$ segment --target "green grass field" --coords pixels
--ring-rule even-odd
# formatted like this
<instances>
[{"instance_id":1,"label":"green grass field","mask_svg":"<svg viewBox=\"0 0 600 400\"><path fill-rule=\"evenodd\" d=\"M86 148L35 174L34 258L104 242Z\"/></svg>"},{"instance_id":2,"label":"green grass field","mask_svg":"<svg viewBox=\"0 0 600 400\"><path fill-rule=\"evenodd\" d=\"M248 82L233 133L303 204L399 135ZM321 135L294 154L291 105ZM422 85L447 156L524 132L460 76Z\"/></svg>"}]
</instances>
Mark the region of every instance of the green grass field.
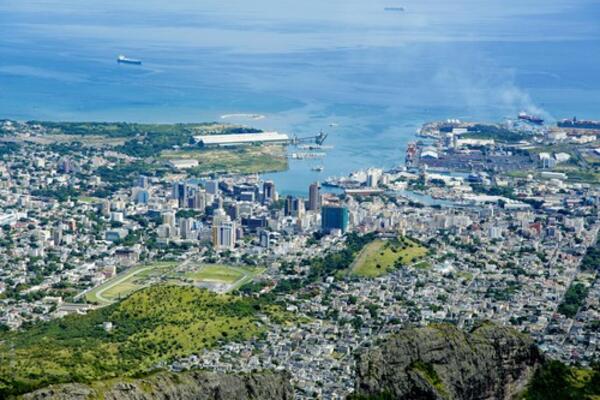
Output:
<instances>
[{"instance_id":1,"label":"green grass field","mask_svg":"<svg viewBox=\"0 0 600 400\"><path fill-rule=\"evenodd\" d=\"M134 292L146 286L153 281L158 280L176 267L177 263L173 262L160 262L147 265L142 265L131 268L124 272L114 277L100 286L95 288L86 294L86 298L89 302L101 305L107 305L125 297Z\"/></svg>"},{"instance_id":2,"label":"green grass field","mask_svg":"<svg viewBox=\"0 0 600 400\"><path fill-rule=\"evenodd\" d=\"M256 276L263 272L265 269L233 266L221 264L201 264L192 272L185 273L185 277L196 282L221 283L229 285L228 291L233 290L251 281Z\"/></svg>"},{"instance_id":3,"label":"green grass field","mask_svg":"<svg viewBox=\"0 0 600 400\"><path fill-rule=\"evenodd\" d=\"M132 279L131 281L126 281L124 282L109 288L102 293L104 297L110 300L115 300L126 297L129 294L137 290L143 286L141 281L136 281Z\"/></svg>"},{"instance_id":4,"label":"green grass field","mask_svg":"<svg viewBox=\"0 0 600 400\"><path fill-rule=\"evenodd\" d=\"M397 265L408 265L418 258L424 256L427 252L426 248L414 242L407 239L401 238L397 241L375 240L364 247L354 262L351 268L353 274L365 277L375 277L383 275L391 271Z\"/></svg>"},{"instance_id":5,"label":"green grass field","mask_svg":"<svg viewBox=\"0 0 600 400\"><path fill-rule=\"evenodd\" d=\"M225 265L203 265L200 271L188 273L186 276L194 280L203 281L218 281L227 283L232 284L240 279L246 275L237 268L233 268Z\"/></svg>"}]
</instances>

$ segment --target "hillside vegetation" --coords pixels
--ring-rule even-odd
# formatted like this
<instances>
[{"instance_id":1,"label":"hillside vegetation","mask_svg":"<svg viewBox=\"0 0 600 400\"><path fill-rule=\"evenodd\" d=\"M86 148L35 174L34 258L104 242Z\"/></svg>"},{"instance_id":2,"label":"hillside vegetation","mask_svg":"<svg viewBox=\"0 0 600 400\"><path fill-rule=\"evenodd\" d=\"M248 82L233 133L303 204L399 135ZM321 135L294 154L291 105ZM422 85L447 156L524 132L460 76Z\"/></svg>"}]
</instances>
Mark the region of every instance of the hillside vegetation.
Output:
<instances>
[{"instance_id":1,"label":"hillside vegetation","mask_svg":"<svg viewBox=\"0 0 600 400\"><path fill-rule=\"evenodd\" d=\"M600 400L600 364L593 365L593 369L582 369L574 367L570 367L558 361L550 360L537 370L529 384L526 391L522 397L522 400Z\"/></svg>"},{"instance_id":2,"label":"hillside vegetation","mask_svg":"<svg viewBox=\"0 0 600 400\"><path fill-rule=\"evenodd\" d=\"M258 315L261 311L267 314L277 312L277 307L262 305L259 300L225 295L217 295L197 288L173 286L154 286L137 292L119 303L93 311L83 316L68 316L62 319L39 324L19 332L0 333L0 398L31 391L53 383L86 382L125 376L137 376L155 368L160 364L180 356L192 354L221 342L235 340L247 340L262 334L266 328L260 322ZM107 322L113 323L113 329L104 329Z\"/></svg>"}]
</instances>

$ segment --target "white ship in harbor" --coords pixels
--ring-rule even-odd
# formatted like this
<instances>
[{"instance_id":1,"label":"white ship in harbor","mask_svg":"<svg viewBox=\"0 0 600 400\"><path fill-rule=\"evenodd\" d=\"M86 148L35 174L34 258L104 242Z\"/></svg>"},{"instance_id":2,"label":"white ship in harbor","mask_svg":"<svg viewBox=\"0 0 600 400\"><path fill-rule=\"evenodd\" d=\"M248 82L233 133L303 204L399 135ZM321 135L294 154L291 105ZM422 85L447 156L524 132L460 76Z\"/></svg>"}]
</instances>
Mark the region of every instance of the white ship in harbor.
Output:
<instances>
[{"instance_id":1,"label":"white ship in harbor","mask_svg":"<svg viewBox=\"0 0 600 400\"><path fill-rule=\"evenodd\" d=\"M127 57L123 55L119 55L117 58L117 62L119 63L137 65L141 65L142 63L142 61L137 59L132 59Z\"/></svg>"}]
</instances>

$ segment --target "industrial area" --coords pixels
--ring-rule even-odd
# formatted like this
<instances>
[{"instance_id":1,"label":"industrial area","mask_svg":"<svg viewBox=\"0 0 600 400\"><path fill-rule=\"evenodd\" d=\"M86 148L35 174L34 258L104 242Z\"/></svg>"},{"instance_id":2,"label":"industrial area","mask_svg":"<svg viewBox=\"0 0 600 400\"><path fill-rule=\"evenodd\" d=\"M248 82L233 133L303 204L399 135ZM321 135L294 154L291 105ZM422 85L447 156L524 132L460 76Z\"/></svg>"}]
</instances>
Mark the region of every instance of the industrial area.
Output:
<instances>
[{"instance_id":1,"label":"industrial area","mask_svg":"<svg viewBox=\"0 0 600 400\"><path fill-rule=\"evenodd\" d=\"M454 119L424 124L418 132L419 140L411 142L407 147L405 158L405 164L408 168L423 169L433 172L443 173L447 172L471 174L541 174L548 178L556 178L591 183L596 181L597 167L600 163L600 155L598 137L600 133L600 122L591 121L561 120L554 126L545 126L541 118L522 113L517 120L510 120L500 123L466 122Z\"/></svg>"}]
</instances>

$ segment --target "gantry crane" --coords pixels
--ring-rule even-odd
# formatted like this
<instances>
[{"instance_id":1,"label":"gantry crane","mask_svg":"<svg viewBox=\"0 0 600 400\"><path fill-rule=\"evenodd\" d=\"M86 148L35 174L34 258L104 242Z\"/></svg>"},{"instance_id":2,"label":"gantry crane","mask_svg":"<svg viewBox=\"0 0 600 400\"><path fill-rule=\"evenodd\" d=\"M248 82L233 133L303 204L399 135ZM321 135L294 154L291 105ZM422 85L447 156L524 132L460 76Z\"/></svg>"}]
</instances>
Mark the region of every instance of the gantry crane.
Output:
<instances>
[{"instance_id":1,"label":"gantry crane","mask_svg":"<svg viewBox=\"0 0 600 400\"><path fill-rule=\"evenodd\" d=\"M307 143L313 143L319 146L323 145L328 136L329 135L321 130L318 135L314 136L304 137L301 138L295 135L293 137L291 140L291 144L298 145L298 144Z\"/></svg>"}]
</instances>

